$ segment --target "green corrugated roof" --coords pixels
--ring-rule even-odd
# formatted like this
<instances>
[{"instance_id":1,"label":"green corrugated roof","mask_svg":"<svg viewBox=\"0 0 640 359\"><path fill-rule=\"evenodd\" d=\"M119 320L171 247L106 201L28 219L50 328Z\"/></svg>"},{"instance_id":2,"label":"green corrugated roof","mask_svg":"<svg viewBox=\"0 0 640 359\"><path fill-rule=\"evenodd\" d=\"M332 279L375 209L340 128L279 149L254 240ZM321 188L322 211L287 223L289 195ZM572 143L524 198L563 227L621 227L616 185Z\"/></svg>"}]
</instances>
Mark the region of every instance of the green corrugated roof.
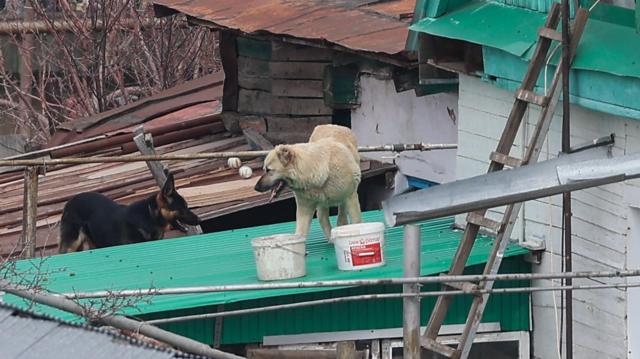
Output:
<instances>
[{"instance_id":1,"label":"green corrugated roof","mask_svg":"<svg viewBox=\"0 0 640 359\"><path fill-rule=\"evenodd\" d=\"M426 18L411 26L411 30L448 38L462 40L499 49L530 61L533 48L537 40L537 29L543 25L547 14L526 9L488 1L471 1L457 8L448 10L444 15L436 18ZM640 51L640 38L635 29L621 19L619 23L591 18L588 22L573 64L574 69L605 72L620 76L640 77L640 62L637 55ZM557 64L557 57L550 63ZM619 8L611 11L621 11ZM599 19L606 19L604 15Z\"/></svg>"},{"instance_id":2,"label":"green corrugated roof","mask_svg":"<svg viewBox=\"0 0 640 359\"><path fill-rule=\"evenodd\" d=\"M258 283L250 240L256 237L279 233L290 233L295 229L295 222L285 223L228 231L182 238L102 249L49 257L44 262L23 260L17 263L18 270L29 271L38 265L41 273L48 273L45 287L54 292L90 291L147 288L151 286L159 288L170 287ZM307 243L307 276L298 280L310 281L342 279L402 277L402 228L389 228L386 232L386 266L362 271L338 271L333 248L324 238L315 219ZM330 290L326 288L311 288L307 289L290 289L162 296L153 297L150 302L140 302L136 309L129 308L125 312L132 315L168 311L301 293ZM447 270L459 243L461 231L451 229L453 218L445 218L421 223L422 245L422 275L436 274ZM493 241L487 237L478 237L467 265L479 264L486 261ZM363 221L383 221L382 211L363 212ZM504 256L513 256L527 253L526 249L511 244ZM49 307L40 310L60 316L65 316ZM5 301L20 304L20 300L7 295Z\"/></svg>"}]
</instances>

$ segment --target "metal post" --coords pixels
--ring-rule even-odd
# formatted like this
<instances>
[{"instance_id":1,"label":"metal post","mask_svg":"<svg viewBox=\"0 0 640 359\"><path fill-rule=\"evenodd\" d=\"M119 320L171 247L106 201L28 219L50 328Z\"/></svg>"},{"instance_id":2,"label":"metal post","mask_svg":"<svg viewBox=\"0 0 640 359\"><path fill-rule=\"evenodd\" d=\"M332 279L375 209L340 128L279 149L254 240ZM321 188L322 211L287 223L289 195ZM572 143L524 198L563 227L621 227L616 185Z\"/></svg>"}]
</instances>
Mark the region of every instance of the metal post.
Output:
<instances>
[{"instance_id":1,"label":"metal post","mask_svg":"<svg viewBox=\"0 0 640 359\"><path fill-rule=\"evenodd\" d=\"M570 152L570 96L569 92L570 76L570 68L572 60L569 23L570 10L569 5L569 0L562 0L562 55L563 59L562 64L562 86L563 108L562 139L562 151L566 154ZM564 261L564 269L567 273L571 271L571 257L572 253L571 238L571 216L571 193L566 191L563 195L563 218L564 228L563 237L565 254ZM573 359L572 328L572 290L566 292L566 355L567 359ZM565 284L571 286L572 282L571 278L567 278Z\"/></svg>"},{"instance_id":2,"label":"metal post","mask_svg":"<svg viewBox=\"0 0 640 359\"><path fill-rule=\"evenodd\" d=\"M404 354L403 358L408 359L420 359L420 299L417 295L403 298L403 339L404 343L403 347ZM421 252L420 237L420 227L417 225L410 224L404 226L404 277L420 277L420 256ZM416 283L403 285L403 293L408 294L419 293L421 287Z\"/></svg>"},{"instance_id":3,"label":"metal post","mask_svg":"<svg viewBox=\"0 0 640 359\"><path fill-rule=\"evenodd\" d=\"M23 220L23 224L21 240L22 240L21 246L24 258L33 258L35 255L36 242L37 224L38 170L36 166L26 167L24 174L24 197Z\"/></svg>"}]
</instances>

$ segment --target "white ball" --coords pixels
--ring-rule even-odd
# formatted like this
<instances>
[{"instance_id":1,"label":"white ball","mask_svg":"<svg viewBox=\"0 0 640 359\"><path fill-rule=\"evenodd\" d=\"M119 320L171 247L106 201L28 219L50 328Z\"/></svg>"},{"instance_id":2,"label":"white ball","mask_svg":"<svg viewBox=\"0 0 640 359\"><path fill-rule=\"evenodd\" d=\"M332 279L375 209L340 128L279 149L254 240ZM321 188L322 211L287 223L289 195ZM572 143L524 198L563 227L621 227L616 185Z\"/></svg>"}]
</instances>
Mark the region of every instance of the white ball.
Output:
<instances>
[{"instance_id":1,"label":"white ball","mask_svg":"<svg viewBox=\"0 0 640 359\"><path fill-rule=\"evenodd\" d=\"M230 157L227 162L229 167L234 168L238 168L241 166L241 162L240 158L236 157Z\"/></svg>"},{"instance_id":2,"label":"white ball","mask_svg":"<svg viewBox=\"0 0 640 359\"><path fill-rule=\"evenodd\" d=\"M248 179L246 178L251 178L252 174L252 170L250 167L246 166L243 166L239 168L239 175L243 178Z\"/></svg>"}]
</instances>

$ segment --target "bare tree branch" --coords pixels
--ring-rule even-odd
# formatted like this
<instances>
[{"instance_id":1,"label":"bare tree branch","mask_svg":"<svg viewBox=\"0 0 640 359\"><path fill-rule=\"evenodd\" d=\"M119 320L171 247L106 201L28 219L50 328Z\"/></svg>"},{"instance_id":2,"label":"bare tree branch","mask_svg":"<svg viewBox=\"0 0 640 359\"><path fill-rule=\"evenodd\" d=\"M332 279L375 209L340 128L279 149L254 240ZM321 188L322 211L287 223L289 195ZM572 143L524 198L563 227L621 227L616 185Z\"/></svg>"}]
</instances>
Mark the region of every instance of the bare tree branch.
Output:
<instances>
[{"instance_id":1,"label":"bare tree branch","mask_svg":"<svg viewBox=\"0 0 640 359\"><path fill-rule=\"evenodd\" d=\"M23 21L19 11L5 11L0 20L0 31L6 31L10 40L9 47L0 48L0 121L12 123L19 133L29 134L28 143L45 143L60 123L105 111L156 93L177 84L220 69L220 63L216 54L217 42L213 32L206 28L187 26L183 17L156 19L148 1L139 6L132 0L97 0L88 2L85 8L66 0L56 1L56 11L42 6L42 2L35 0L25 0L33 9L33 21ZM32 60L30 70L25 73L33 75L30 81L18 79L16 68L8 65L12 49L18 50L22 56L29 56ZM26 35L33 39L31 46L24 46L23 40Z\"/></svg>"}]
</instances>

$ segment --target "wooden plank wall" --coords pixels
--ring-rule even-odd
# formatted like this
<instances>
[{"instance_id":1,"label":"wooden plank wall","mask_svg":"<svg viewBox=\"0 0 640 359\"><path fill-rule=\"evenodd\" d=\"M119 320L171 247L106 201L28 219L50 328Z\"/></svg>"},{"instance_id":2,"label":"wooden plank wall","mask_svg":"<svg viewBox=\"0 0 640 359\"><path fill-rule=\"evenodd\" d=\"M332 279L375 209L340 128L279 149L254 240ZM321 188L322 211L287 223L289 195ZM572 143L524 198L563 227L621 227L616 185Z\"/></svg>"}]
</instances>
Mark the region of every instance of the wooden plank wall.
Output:
<instances>
[{"instance_id":1,"label":"wooden plank wall","mask_svg":"<svg viewBox=\"0 0 640 359\"><path fill-rule=\"evenodd\" d=\"M640 263L628 257L629 233L631 226L628 221L630 208L640 205L640 183L636 180L574 192L572 196L573 224L573 269L577 271L608 271L639 267ZM457 178L465 178L484 173L487 169L489 153L494 150L500 134L513 103L513 94L471 77L460 76ZM629 323L640 319L627 317L626 290L607 289L575 291L573 295L574 325L574 355L579 358L626 358L628 342L639 338L626 338L626 329ZM534 266L534 272L559 272L561 263L562 216L561 195L526 202L517 222L513 237L519 240L545 240L546 246L541 265ZM612 150L616 156L640 151L640 122L633 120L588 110L577 106L572 106L572 144L576 145L612 133L616 134L616 143ZM552 292L532 293L533 335L534 358L557 358L555 349L558 345L554 325L561 314L559 292L555 294L555 305ZM559 110L555 116L546 142L540 157L540 161L555 157L561 148L561 114ZM532 108L526 116L526 130L522 126L510 154L521 158L523 138L529 138L540 110ZM574 284L596 284L622 281L615 279L586 279L574 280ZM502 208L490 210L489 217L498 219ZM535 285L551 285L550 280L537 281ZM462 222L465 217L459 216L456 222Z\"/></svg>"},{"instance_id":2,"label":"wooden plank wall","mask_svg":"<svg viewBox=\"0 0 640 359\"><path fill-rule=\"evenodd\" d=\"M237 112L241 115L253 115L251 127L262 131L266 137L276 143L305 140L316 125L330 123L334 110L325 103L324 94L324 85L325 71L332 65L332 50L283 43L275 40L264 41L243 37L237 37L237 79L238 83ZM261 119L263 125L256 125L256 116Z\"/></svg>"}]
</instances>

